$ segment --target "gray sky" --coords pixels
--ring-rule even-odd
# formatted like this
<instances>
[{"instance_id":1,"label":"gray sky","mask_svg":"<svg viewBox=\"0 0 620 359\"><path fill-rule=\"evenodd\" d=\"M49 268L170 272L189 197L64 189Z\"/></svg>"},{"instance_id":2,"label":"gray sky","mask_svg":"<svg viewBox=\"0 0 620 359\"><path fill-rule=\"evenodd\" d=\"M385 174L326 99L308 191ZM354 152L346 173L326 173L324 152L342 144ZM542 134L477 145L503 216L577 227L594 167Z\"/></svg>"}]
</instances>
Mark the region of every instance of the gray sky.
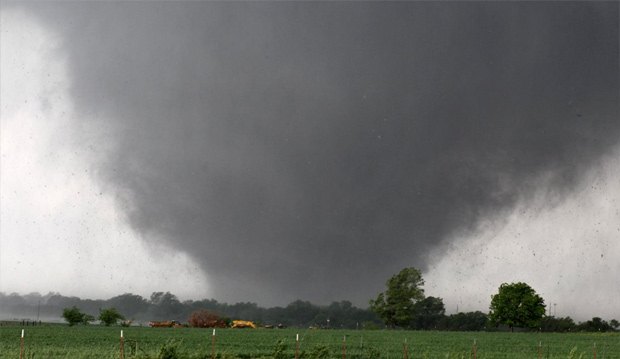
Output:
<instances>
[{"instance_id":1,"label":"gray sky","mask_svg":"<svg viewBox=\"0 0 620 359\"><path fill-rule=\"evenodd\" d=\"M184 298L212 297L227 302L252 301L264 305L282 305L299 298L318 303L347 299L362 307L382 289L387 278L407 265L423 269L427 294L442 297L449 310L487 310L490 297L502 282L525 281L557 307L557 314L583 318L620 316L620 159L618 2L318 2L40 3L2 5L2 120L0 290L7 292L59 291L66 295L105 297L129 291L147 296L152 291L170 291Z\"/></svg>"}]
</instances>

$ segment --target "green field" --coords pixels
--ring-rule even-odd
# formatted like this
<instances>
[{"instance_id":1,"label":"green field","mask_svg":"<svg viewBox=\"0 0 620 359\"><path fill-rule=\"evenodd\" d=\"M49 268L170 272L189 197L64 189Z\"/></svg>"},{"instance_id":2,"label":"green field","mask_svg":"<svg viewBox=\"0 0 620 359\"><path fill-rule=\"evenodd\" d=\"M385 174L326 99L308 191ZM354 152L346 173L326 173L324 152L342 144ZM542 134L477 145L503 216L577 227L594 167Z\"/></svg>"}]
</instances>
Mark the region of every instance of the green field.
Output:
<instances>
[{"instance_id":1,"label":"green field","mask_svg":"<svg viewBox=\"0 0 620 359\"><path fill-rule=\"evenodd\" d=\"M343 358L343 340L346 336L346 358L398 359L404 357L404 343L407 339L407 358L473 358L474 340L476 341L476 357L491 359L507 358L512 359L539 358L538 344L542 341L542 358L594 358L594 343L596 342L597 358L620 359L620 333L607 334L591 333L558 334L552 333L516 333L454 332L323 330L267 329L216 329L215 356L219 358L274 358L276 344L281 339L285 347L279 358L295 358L296 335L299 334L299 358ZM124 331L124 358L174 358L161 352L162 347L177 349L177 358L211 358L212 329L174 328L156 329L145 327L105 327L93 325L80 327L70 327L62 325L45 325L36 327L25 327L23 358L69 358L73 359L100 358L120 358L120 330ZM19 358L22 326L0 326L0 358Z\"/></svg>"}]
</instances>

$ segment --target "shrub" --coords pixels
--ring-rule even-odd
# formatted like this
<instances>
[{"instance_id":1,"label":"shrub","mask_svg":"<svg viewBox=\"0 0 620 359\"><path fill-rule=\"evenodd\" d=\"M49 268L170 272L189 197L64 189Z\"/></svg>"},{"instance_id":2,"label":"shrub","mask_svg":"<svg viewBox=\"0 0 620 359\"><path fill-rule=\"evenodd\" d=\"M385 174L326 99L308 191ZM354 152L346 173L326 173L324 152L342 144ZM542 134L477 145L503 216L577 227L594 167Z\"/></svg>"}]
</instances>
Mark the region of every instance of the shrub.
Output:
<instances>
[{"instance_id":1,"label":"shrub","mask_svg":"<svg viewBox=\"0 0 620 359\"><path fill-rule=\"evenodd\" d=\"M325 345L321 344L317 345L315 345L311 351L310 350L309 357L311 359L328 359L330 356L329 348Z\"/></svg>"},{"instance_id":2,"label":"shrub","mask_svg":"<svg viewBox=\"0 0 620 359\"><path fill-rule=\"evenodd\" d=\"M276 343L274 347L273 354L274 355L272 355L274 359L288 359L288 357L286 354L287 346L284 339L279 339Z\"/></svg>"},{"instance_id":3,"label":"shrub","mask_svg":"<svg viewBox=\"0 0 620 359\"><path fill-rule=\"evenodd\" d=\"M78 324L83 324L85 325L95 320L94 316L80 312L79 308L75 306L71 308L67 308L63 309L62 317L66 320L69 326L72 326Z\"/></svg>"},{"instance_id":4,"label":"shrub","mask_svg":"<svg viewBox=\"0 0 620 359\"><path fill-rule=\"evenodd\" d=\"M192 313L188 321L189 327L202 328L212 328L214 327L223 328L227 327L228 322L227 318L220 317L218 313L211 311L207 311L203 309L202 311Z\"/></svg>"},{"instance_id":5,"label":"shrub","mask_svg":"<svg viewBox=\"0 0 620 359\"><path fill-rule=\"evenodd\" d=\"M100 309L100 314L98 319L106 326L109 326L117 323L118 320L125 320L125 317L121 314L113 307L112 308L106 309Z\"/></svg>"},{"instance_id":6,"label":"shrub","mask_svg":"<svg viewBox=\"0 0 620 359\"><path fill-rule=\"evenodd\" d=\"M180 359L181 357L179 351L180 342L177 342L173 340L170 340L163 344L158 353L157 359Z\"/></svg>"},{"instance_id":7,"label":"shrub","mask_svg":"<svg viewBox=\"0 0 620 359\"><path fill-rule=\"evenodd\" d=\"M365 358L372 359L376 359L381 357L381 352L376 348L371 346L371 347L364 348L365 355L364 356Z\"/></svg>"}]
</instances>

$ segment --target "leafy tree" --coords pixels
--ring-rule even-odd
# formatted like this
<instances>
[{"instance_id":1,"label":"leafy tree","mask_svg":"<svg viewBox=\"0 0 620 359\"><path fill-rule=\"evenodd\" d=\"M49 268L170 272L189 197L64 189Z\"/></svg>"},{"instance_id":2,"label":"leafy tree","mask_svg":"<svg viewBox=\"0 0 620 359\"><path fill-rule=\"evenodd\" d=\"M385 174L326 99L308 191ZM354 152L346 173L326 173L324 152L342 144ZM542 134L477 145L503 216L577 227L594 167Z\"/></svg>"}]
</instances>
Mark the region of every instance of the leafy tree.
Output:
<instances>
[{"instance_id":1,"label":"leafy tree","mask_svg":"<svg viewBox=\"0 0 620 359\"><path fill-rule=\"evenodd\" d=\"M151 308L155 317L159 320L170 320L171 316L172 318L181 316L184 308L182 303L178 299L175 295L168 292L165 293L161 292L152 292L150 299Z\"/></svg>"},{"instance_id":2,"label":"leafy tree","mask_svg":"<svg viewBox=\"0 0 620 359\"><path fill-rule=\"evenodd\" d=\"M402 269L399 273L391 277L386 283L387 289L384 293L380 293L376 300L370 300L370 309L378 315L382 319L384 323L392 328L397 326L406 327L410 325L414 315L414 308L416 303L424 299L424 290L421 288L424 284L421 273L418 269L412 267Z\"/></svg>"},{"instance_id":3,"label":"leafy tree","mask_svg":"<svg viewBox=\"0 0 620 359\"><path fill-rule=\"evenodd\" d=\"M125 320L125 317L121 314L113 307L112 308L106 309L99 309L100 313L99 318L98 318L105 326L109 326L117 323L118 320Z\"/></svg>"},{"instance_id":4,"label":"leafy tree","mask_svg":"<svg viewBox=\"0 0 620 359\"><path fill-rule=\"evenodd\" d=\"M83 324L85 325L95 320L94 316L80 312L79 308L75 306L69 308L64 308L62 316L67 322L71 326L78 324Z\"/></svg>"},{"instance_id":5,"label":"leafy tree","mask_svg":"<svg viewBox=\"0 0 620 359\"><path fill-rule=\"evenodd\" d=\"M99 299L91 300L93 299L83 299L78 306L82 310L85 312L92 313L96 313L100 308L108 306L106 302L106 301Z\"/></svg>"},{"instance_id":6,"label":"leafy tree","mask_svg":"<svg viewBox=\"0 0 620 359\"><path fill-rule=\"evenodd\" d=\"M620 327L620 322L618 320L614 319L611 319L609 323L611 327L615 330L618 330Z\"/></svg>"},{"instance_id":7,"label":"leafy tree","mask_svg":"<svg viewBox=\"0 0 620 359\"><path fill-rule=\"evenodd\" d=\"M592 319L586 322L577 325L576 330L582 331L593 332L604 332L613 331L613 328L607 321L603 320L599 317L593 317Z\"/></svg>"},{"instance_id":8,"label":"leafy tree","mask_svg":"<svg viewBox=\"0 0 620 359\"><path fill-rule=\"evenodd\" d=\"M49 293L51 294L46 301L46 305L55 306L59 308L66 308L74 306L81 306L82 302L80 298L76 297L67 297L63 296L58 293Z\"/></svg>"},{"instance_id":9,"label":"leafy tree","mask_svg":"<svg viewBox=\"0 0 620 359\"><path fill-rule=\"evenodd\" d=\"M220 313L222 313L226 306L226 304L217 302L217 300L213 299L203 299L198 301L188 300L184 302L188 310L195 311L203 310L214 311Z\"/></svg>"},{"instance_id":10,"label":"leafy tree","mask_svg":"<svg viewBox=\"0 0 620 359\"><path fill-rule=\"evenodd\" d=\"M440 298L430 296L418 302L414 306L414 315L412 327L416 329L420 329L429 330L435 328L438 323L445 315L445 307L441 298Z\"/></svg>"},{"instance_id":11,"label":"leafy tree","mask_svg":"<svg viewBox=\"0 0 620 359\"><path fill-rule=\"evenodd\" d=\"M551 316L544 318L541 322L540 328L544 332L567 332L576 330L576 325L572 318L568 317L562 318L558 318Z\"/></svg>"},{"instance_id":12,"label":"leafy tree","mask_svg":"<svg viewBox=\"0 0 620 359\"><path fill-rule=\"evenodd\" d=\"M308 301L297 300L288 304L285 309L285 315L289 320L287 324L295 325L300 326L304 326L309 323L311 323L313 318L319 313L319 308Z\"/></svg>"},{"instance_id":13,"label":"leafy tree","mask_svg":"<svg viewBox=\"0 0 620 359\"><path fill-rule=\"evenodd\" d=\"M334 301L328 306L324 308L321 312L314 320L314 324L320 327L327 326L326 320L329 319L329 328L334 328L355 327L357 314L354 307L350 301L344 301L336 302ZM323 321L319 316L324 316Z\"/></svg>"},{"instance_id":14,"label":"leafy tree","mask_svg":"<svg viewBox=\"0 0 620 359\"><path fill-rule=\"evenodd\" d=\"M107 301L106 306L111 306L117 309L129 317L133 317L141 313L145 313L148 308L148 301L144 298L142 296L129 293L125 293L123 294L112 298Z\"/></svg>"},{"instance_id":15,"label":"leafy tree","mask_svg":"<svg viewBox=\"0 0 620 359\"><path fill-rule=\"evenodd\" d=\"M227 307L227 316L240 319L247 320L258 320L261 316L261 311L256 303L246 302L239 302L234 304Z\"/></svg>"},{"instance_id":16,"label":"leafy tree","mask_svg":"<svg viewBox=\"0 0 620 359\"><path fill-rule=\"evenodd\" d=\"M473 312L461 312L447 316L444 316L439 322L437 326L439 330L458 331L480 331L485 330L488 322L488 318L486 314L479 311Z\"/></svg>"},{"instance_id":17,"label":"leafy tree","mask_svg":"<svg viewBox=\"0 0 620 359\"><path fill-rule=\"evenodd\" d=\"M334 301L329 306L316 306L317 314L304 326L314 326L333 329L342 329L346 328L353 329L357 329L361 328L364 322L377 320L375 313L365 309L356 308L350 301L342 301L338 302Z\"/></svg>"},{"instance_id":18,"label":"leafy tree","mask_svg":"<svg viewBox=\"0 0 620 359\"><path fill-rule=\"evenodd\" d=\"M514 327L529 328L534 328L539 327L541 320L545 314L545 306L544 301L530 286L525 283L520 282L509 284L504 283L500 285L498 294L492 296L490 307L489 318L491 324L496 326L505 325L509 327L512 333Z\"/></svg>"}]
</instances>

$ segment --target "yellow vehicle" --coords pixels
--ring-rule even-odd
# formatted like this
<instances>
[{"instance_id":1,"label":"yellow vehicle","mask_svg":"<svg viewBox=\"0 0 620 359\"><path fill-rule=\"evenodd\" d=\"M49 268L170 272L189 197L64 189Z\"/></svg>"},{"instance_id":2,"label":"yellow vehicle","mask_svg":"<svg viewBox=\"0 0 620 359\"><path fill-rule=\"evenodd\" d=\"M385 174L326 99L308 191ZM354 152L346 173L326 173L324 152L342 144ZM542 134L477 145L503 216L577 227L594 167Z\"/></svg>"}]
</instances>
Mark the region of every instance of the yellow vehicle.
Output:
<instances>
[{"instance_id":1,"label":"yellow vehicle","mask_svg":"<svg viewBox=\"0 0 620 359\"><path fill-rule=\"evenodd\" d=\"M253 322L249 321L235 320L233 322L232 320L231 328L250 328L254 329L257 327L256 326Z\"/></svg>"}]
</instances>

